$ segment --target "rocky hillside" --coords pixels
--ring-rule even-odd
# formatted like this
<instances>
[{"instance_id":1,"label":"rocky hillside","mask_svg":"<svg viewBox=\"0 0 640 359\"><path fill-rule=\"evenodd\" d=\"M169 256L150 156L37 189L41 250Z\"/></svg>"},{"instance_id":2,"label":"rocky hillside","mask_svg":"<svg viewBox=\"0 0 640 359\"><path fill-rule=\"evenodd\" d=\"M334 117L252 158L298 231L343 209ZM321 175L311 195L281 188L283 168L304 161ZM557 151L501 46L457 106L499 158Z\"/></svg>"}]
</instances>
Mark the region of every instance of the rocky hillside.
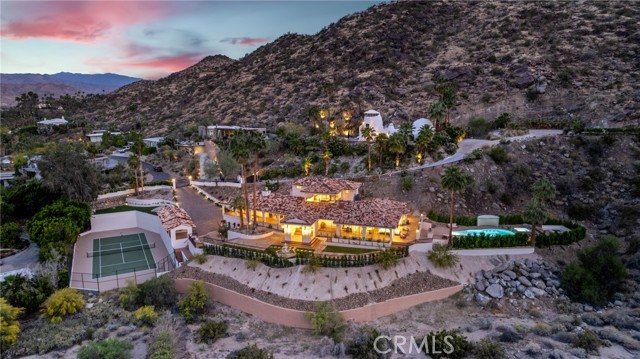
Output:
<instances>
[{"instance_id":1,"label":"rocky hillside","mask_svg":"<svg viewBox=\"0 0 640 359\"><path fill-rule=\"evenodd\" d=\"M121 125L139 121L146 133L163 133L173 125L207 122L248 124L272 127L283 121L304 121L308 105L330 106L335 112L350 108L357 119L370 107L382 112L385 120L398 122L427 115L427 109L436 98L432 83L438 75L450 79L458 87L459 103L453 114L454 122L462 124L475 115L491 119L505 111L523 119L537 117L565 118L578 115L593 126L625 126L638 124L640 29L637 20L640 15L638 2L532 2L528 3L498 2L447 2L399 2L377 6L346 17L311 36L288 34L238 60L218 56L208 57L192 67L159 80L134 83L88 104L81 114L100 123Z\"/></svg>"}]
</instances>

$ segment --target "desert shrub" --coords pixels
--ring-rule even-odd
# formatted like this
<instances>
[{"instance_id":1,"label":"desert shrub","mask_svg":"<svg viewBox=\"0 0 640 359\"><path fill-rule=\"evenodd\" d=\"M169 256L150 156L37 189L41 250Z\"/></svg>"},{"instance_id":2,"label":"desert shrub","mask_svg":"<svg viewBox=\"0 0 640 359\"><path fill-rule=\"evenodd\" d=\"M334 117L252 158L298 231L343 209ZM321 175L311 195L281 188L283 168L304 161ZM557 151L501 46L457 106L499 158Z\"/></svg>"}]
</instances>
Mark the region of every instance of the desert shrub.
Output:
<instances>
[{"instance_id":1,"label":"desert shrub","mask_svg":"<svg viewBox=\"0 0 640 359\"><path fill-rule=\"evenodd\" d=\"M602 342L596 333L590 330L586 330L583 332L578 334L575 338L573 344L575 347L582 348L592 353L598 353L598 349L602 346Z\"/></svg>"},{"instance_id":2,"label":"desert shrub","mask_svg":"<svg viewBox=\"0 0 640 359\"><path fill-rule=\"evenodd\" d=\"M13 344L17 341L17 337L20 331L20 326L17 317L24 312L23 308L18 308L9 304L4 298L0 297L0 347L6 348L5 347Z\"/></svg>"},{"instance_id":3,"label":"desert shrub","mask_svg":"<svg viewBox=\"0 0 640 359\"><path fill-rule=\"evenodd\" d=\"M309 273L315 273L321 266L321 259L317 256L312 255L312 256L308 258L307 265L300 272L304 274Z\"/></svg>"},{"instance_id":4,"label":"desert shrub","mask_svg":"<svg viewBox=\"0 0 640 359\"><path fill-rule=\"evenodd\" d=\"M562 275L562 286L566 291L569 297L577 301L589 303L597 305L603 305L612 298L614 293L620 289L623 281L627 276L626 270L617 251L619 245L616 239L612 237L608 237L591 248L578 252L578 261L568 265Z\"/></svg>"},{"instance_id":5,"label":"desert shrub","mask_svg":"<svg viewBox=\"0 0 640 359\"><path fill-rule=\"evenodd\" d=\"M496 164L502 164L508 162L508 155L506 150L505 147L501 146L496 146L492 148L491 148L488 153L489 155L493 160Z\"/></svg>"},{"instance_id":6,"label":"desert shrub","mask_svg":"<svg viewBox=\"0 0 640 359\"><path fill-rule=\"evenodd\" d=\"M179 312L184 317L185 321L189 323L194 321L196 317L204 313L208 302L208 295L203 281L197 281L188 286L189 292L179 303Z\"/></svg>"},{"instance_id":7,"label":"desert shrub","mask_svg":"<svg viewBox=\"0 0 640 359\"><path fill-rule=\"evenodd\" d=\"M472 163L477 160L482 159L484 156L484 152L481 148L477 148L471 152L466 155L465 154L464 161L468 163Z\"/></svg>"},{"instance_id":8,"label":"desert shrub","mask_svg":"<svg viewBox=\"0 0 640 359\"><path fill-rule=\"evenodd\" d=\"M148 356L149 359L174 359L177 357L175 348L177 343L176 321L169 315L164 315L158 320L157 324L152 333Z\"/></svg>"},{"instance_id":9,"label":"desert shrub","mask_svg":"<svg viewBox=\"0 0 640 359\"><path fill-rule=\"evenodd\" d=\"M465 358L472 348L472 344L468 341L466 337L462 335L458 329L452 330L443 330L429 333L425 337L426 346L424 348L427 354L434 359L446 358L451 359Z\"/></svg>"},{"instance_id":10,"label":"desert shrub","mask_svg":"<svg viewBox=\"0 0 640 359\"><path fill-rule=\"evenodd\" d=\"M85 302L81 293L75 289L69 288L64 288L53 293L46 301L44 305L45 308L44 313L50 319L52 323L61 322L63 317L72 314L74 314L80 311L84 308Z\"/></svg>"},{"instance_id":11,"label":"desert shrub","mask_svg":"<svg viewBox=\"0 0 640 359\"><path fill-rule=\"evenodd\" d=\"M575 203L568 205L567 212L568 216L572 219L577 220L585 220L594 218L597 212L597 208L594 205Z\"/></svg>"},{"instance_id":12,"label":"desert shrub","mask_svg":"<svg viewBox=\"0 0 640 359\"><path fill-rule=\"evenodd\" d=\"M130 310L132 310L136 307L138 303L138 299L140 295L140 290L138 286L131 280L127 280L127 286L120 290L120 294L118 298L119 305L123 308Z\"/></svg>"},{"instance_id":13,"label":"desert shrub","mask_svg":"<svg viewBox=\"0 0 640 359\"><path fill-rule=\"evenodd\" d=\"M467 132L471 137L478 138L482 138L486 136L491 129L492 124L483 118L479 117L475 117L470 120L469 119Z\"/></svg>"},{"instance_id":14,"label":"desert shrub","mask_svg":"<svg viewBox=\"0 0 640 359\"><path fill-rule=\"evenodd\" d=\"M305 313L305 317L311 324L313 333L317 335L325 335L331 337L335 342L339 341L345 328L344 320L342 316L333 306L333 305L327 302L316 302L314 312Z\"/></svg>"},{"instance_id":15,"label":"desert shrub","mask_svg":"<svg viewBox=\"0 0 640 359\"><path fill-rule=\"evenodd\" d=\"M158 318L158 313L156 313L153 306L148 305L138 308L134 313L135 318L141 323L145 325L153 326Z\"/></svg>"},{"instance_id":16,"label":"desert shrub","mask_svg":"<svg viewBox=\"0 0 640 359\"><path fill-rule=\"evenodd\" d=\"M443 268L450 268L455 266L459 261L459 256L451 251L450 247L442 244L437 243L433 245L432 250L428 252L427 257L436 267Z\"/></svg>"},{"instance_id":17,"label":"desert shrub","mask_svg":"<svg viewBox=\"0 0 640 359\"><path fill-rule=\"evenodd\" d=\"M413 188L414 184L414 178L411 176L402 176L400 180L400 186L402 191L409 191Z\"/></svg>"},{"instance_id":18,"label":"desert shrub","mask_svg":"<svg viewBox=\"0 0 640 359\"><path fill-rule=\"evenodd\" d=\"M42 276L35 276L31 279L18 274L5 277L4 281L0 282L0 292L5 299L12 305L17 307L24 308L26 313L32 313L37 311L42 303L53 293L55 289L48 277Z\"/></svg>"},{"instance_id":19,"label":"desert shrub","mask_svg":"<svg viewBox=\"0 0 640 359\"><path fill-rule=\"evenodd\" d=\"M207 256L205 253L201 253L199 254L193 255L192 258L195 262L201 265L207 262Z\"/></svg>"},{"instance_id":20,"label":"desert shrub","mask_svg":"<svg viewBox=\"0 0 640 359\"><path fill-rule=\"evenodd\" d=\"M395 250L387 249L378 253L375 259L377 265L386 270L396 266L398 261L398 254Z\"/></svg>"},{"instance_id":21,"label":"desert shrub","mask_svg":"<svg viewBox=\"0 0 640 359\"><path fill-rule=\"evenodd\" d=\"M506 359L507 357L505 350L503 345L488 338L485 338L476 343L475 343L473 351L478 359Z\"/></svg>"},{"instance_id":22,"label":"desert shrub","mask_svg":"<svg viewBox=\"0 0 640 359\"><path fill-rule=\"evenodd\" d=\"M373 344L375 340L382 335L378 330L370 327L364 327L351 343L349 343L346 353L350 355L355 359L382 359L388 357L383 354L375 350L376 346L380 351L386 351L393 348L390 340L386 339L380 339L377 343Z\"/></svg>"},{"instance_id":23,"label":"desert shrub","mask_svg":"<svg viewBox=\"0 0 640 359\"><path fill-rule=\"evenodd\" d=\"M126 359L130 358L130 350L134 347L131 343L119 339L113 338L98 342L94 341L80 348L77 358L80 359Z\"/></svg>"},{"instance_id":24,"label":"desert shrub","mask_svg":"<svg viewBox=\"0 0 640 359\"><path fill-rule=\"evenodd\" d=\"M177 294L174 281L168 276L165 275L160 277L145 281L137 286L140 292L137 297L136 301L138 305L152 305L156 308L172 308L175 304L177 300Z\"/></svg>"},{"instance_id":25,"label":"desert shrub","mask_svg":"<svg viewBox=\"0 0 640 359\"><path fill-rule=\"evenodd\" d=\"M226 356L227 359L274 359L273 354L269 352L264 349L259 348L256 344L251 344L241 349L236 351L235 351Z\"/></svg>"},{"instance_id":26,"label":"desert shrub","mask_svg":"<svg viewBox=\"0 0 640 359\"><path fill-rule=\"evenodd\" d=\"M220 321L205 321L196 332L197 336L197 340L201 343L212 344L219 339L225 336L227 332L228 328L227 323Z\"/></svg>"},{"instance_id":27,"label":"desert shrub","mask_svg":"<svg viewBox=\"0 0 640 359\"><path fill-rule=\"evenodd\" d=\"M493 125L497 128L499 129L507 127L511 122L512 121L511 116L507 113L502 113L493 121Z\"/></svg>"}]
</instances>

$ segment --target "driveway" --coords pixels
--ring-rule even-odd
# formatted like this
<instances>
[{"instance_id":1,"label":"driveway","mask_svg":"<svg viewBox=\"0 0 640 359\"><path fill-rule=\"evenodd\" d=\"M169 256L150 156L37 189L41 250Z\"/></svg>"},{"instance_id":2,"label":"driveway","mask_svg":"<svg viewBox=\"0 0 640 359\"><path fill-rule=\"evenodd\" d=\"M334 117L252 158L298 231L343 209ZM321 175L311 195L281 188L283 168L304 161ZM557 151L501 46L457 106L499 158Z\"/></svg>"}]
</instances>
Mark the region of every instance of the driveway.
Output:
<instances>
[{"instance_id":1,"label":"driveway","mask_svg":"<svg viewBox=\"0 0 640 359\"><path fill-rule=\"evenodd\" d=\"M2 278L6 275L13 274L7 272L19 271L23 271L27 270L31 267L38 262L38 247L34 243L30 243L30 246L26 249L14 255L0 260L0 278ZM24 235L22 238L25 239Z\"/></svg>"},{"instance_id":2,"label":"driveway","mask_svg":"<svg viewBox=\"0 0 640 359\"><path fill-rule=\"evenodd\" d=\"M149 163L143 161L142 163L143 169L147 171L149 175L151 175L153 181L163 181L171 179L171 175L165 172L156 172L153 165ZM128 160L128 154L114 154L108 157L126 165Z\"/></svg>"},{"instance_id":3,"label":"driveway","mask_svg":"<svg viewBox=\"0 0 640 359\"><path fill-rule=\"evenodd\" d=\"M187 185L186 187L176 188L176 194L179 206L187 211L196 225L196 230L198 234L201 237L211 232L215 232L210 236L214 237L218 236L217 232L222 216L221 208L210 202Z\"/></svg>"}]
</instances>

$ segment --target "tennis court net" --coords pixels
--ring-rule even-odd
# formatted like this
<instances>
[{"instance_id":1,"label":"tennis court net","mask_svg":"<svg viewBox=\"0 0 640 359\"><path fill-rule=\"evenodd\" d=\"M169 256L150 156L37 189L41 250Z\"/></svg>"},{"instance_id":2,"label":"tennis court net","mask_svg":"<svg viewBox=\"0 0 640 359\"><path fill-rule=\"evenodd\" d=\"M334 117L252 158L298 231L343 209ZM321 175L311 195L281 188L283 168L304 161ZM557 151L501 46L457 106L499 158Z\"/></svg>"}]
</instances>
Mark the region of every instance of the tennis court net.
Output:
<instances>
[{"instance_id":1,"label":"tennis court net","mask_svg":"<svg viewBox=\"0 0 640 359\"><path fill-rule=\"evenodd\" d=\"M113 254L117 254L125 252L138 251L148 249L155 248L155 243L146 244L131 246L124 247L113 249L108 249L99 251L95 251L87 252L87 257L92 257L96 256Z\"/></svg>"}]
</instances>

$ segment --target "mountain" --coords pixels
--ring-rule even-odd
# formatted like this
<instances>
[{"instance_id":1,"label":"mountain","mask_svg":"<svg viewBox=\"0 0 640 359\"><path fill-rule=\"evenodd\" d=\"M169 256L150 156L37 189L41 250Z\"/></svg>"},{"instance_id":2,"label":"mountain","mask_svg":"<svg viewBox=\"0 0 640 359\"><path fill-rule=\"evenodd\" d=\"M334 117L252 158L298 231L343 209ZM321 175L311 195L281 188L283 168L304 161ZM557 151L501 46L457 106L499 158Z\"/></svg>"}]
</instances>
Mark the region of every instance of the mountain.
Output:
<instances>
[{"instance_id":1,"label":"mountain","mask_svg":"<svg viewBox=\"0 0 640 359\"><path fill-rule=\"evenodd\" d=\"M15 97L30 91L37 93L40 97L51 94L55 97L68 94L72 95L77 92L94 93L109 93L123 86L140 80L141 79L111 73L103 74L82 74L65 72L61 72L52 75L44 74L0 74L0 83L2 94L1 102L3 106L10 106L15 104Z\"/></svg>"},{"instance_id":2,"label":"mountain","mask_svg":"<svg viewBox=\"0 0 640 359\"><path fill-rule=\"evenodd\" d=\"M355 119L362 118L362 112L370 108L378 109L386 121L398 122L427 116L429 107L437 98L433 88L434 80L440 76L450 79L458 90L458 104L452 114L453 122L462 125L475 115L492 119L505 111L522 120L533 118L582 118L592 126L616 126L637 125L639 121L640 87L639 75L640 55L640 2L414 2L404 1L375 6L363 12L347 16L314 35L286 34L239 60L234 60L221 56L209 56L194 66L155 81L140 81L88 102L80 114L103 124L140 123L146 133L161 134L193 123L246 124L271 127L286 121L304 122L309 105L330 106L334 112L350 109Z\"/></svg>"}]
</instances>

